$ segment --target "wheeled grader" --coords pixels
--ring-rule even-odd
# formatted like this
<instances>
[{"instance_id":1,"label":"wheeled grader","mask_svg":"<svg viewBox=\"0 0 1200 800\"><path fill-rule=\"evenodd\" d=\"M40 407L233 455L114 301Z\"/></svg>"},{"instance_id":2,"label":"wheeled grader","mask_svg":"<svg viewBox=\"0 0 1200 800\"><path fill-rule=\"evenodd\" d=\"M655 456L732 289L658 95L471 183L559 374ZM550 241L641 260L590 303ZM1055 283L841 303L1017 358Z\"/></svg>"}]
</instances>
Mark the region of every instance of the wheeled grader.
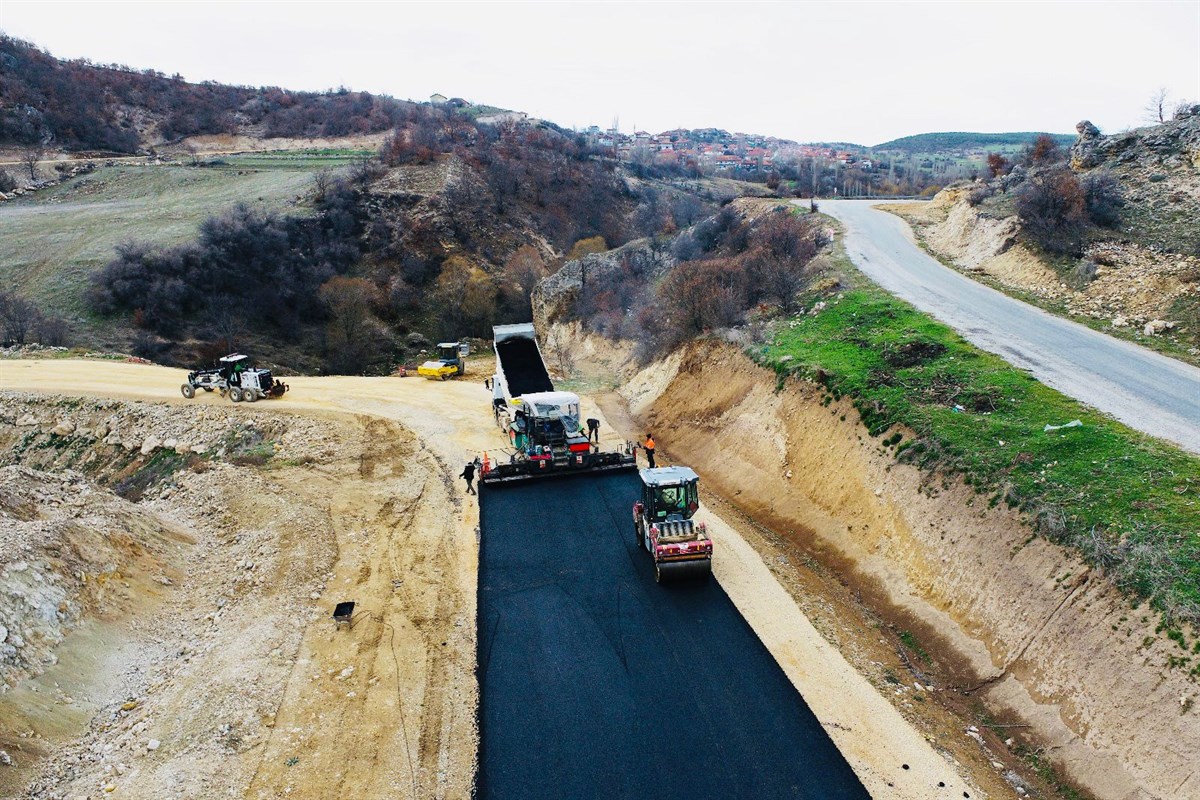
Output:
<instances>
[{"instance_id":1,"label":"wheeled grader","mask_svg":"<svg viewBox=\"0 0 1200 800\"><path fill-rule=\"evenodd\" d=\"M218 391L223 396L227 395L234 402L254 402L263 398L278 398L288 391L288 385L274 378L268 369L251 367L247 356L235 353L219 358L217 367L192 371L188 375L187 380L181 387L181 394L188 399L194 398L198 388L207 392Z\"/></svg>"}]
</instances>

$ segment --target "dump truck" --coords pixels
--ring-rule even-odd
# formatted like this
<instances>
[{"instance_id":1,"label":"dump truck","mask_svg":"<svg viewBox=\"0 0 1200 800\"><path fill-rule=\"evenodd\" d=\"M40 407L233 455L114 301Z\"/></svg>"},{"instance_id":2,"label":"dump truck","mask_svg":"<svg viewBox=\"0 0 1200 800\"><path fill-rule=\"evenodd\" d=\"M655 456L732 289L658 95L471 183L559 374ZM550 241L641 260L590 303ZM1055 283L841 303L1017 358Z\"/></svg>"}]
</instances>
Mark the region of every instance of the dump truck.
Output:
<instances>
[{"instance_id":1,"label":"dump truck","mask_svg":"<svg viewBox=\"0 0 1200 800\"><path fill-rule=\"evenodd\" d=\"M711 575L713 548L705 523L694 521L693 516L699 507L698 486L699 477L691 468L681 466L640 469L641 496L633 505L634 536L638 546L653 556L656 582L688 578L704 579Z\"/></svg>"},{"instance_id":2,"label":"dump truck","mask_svg":"<svg viewBox=\"0 0 1200 800\"><path fill-rule=\"evenodd\" d=\"M513 405L513 401L521 395L555 391L536 339L533 323L520 323L493 326L493 344L496 355L496 371L493 377L493 405L503 407Z\"/></svg>"},{"instance_id":3,"label":"dump truck","mask_svg":"<svg viewBox=\"0 0 1200 800\"><path fill-rule=\"evenodd\" d=\"M492 334L497 358L495 374L491 378L493 417L508 439L510 447L504 455L484 454L480 477L481 486L512 482L543 476L631 469L637 468L633 449L627 442L614 451L602 451L590 442L581 422L579 397L574 393L556 390L546 367L531 323L495 326Z\"/></svg>"},{"instance_id":4,"label":"dump truck","mask_svg":"<svg viewBox=\"0 0 1200 800\"><path fill-rule=\"evenodd\" d=\"M464 342L443 342L436 345L438 359L426 361L417 368L418 374L430 380L444 380L465 374L465 358L469 353L469 345Z\"/></svg>"}]
</instances>

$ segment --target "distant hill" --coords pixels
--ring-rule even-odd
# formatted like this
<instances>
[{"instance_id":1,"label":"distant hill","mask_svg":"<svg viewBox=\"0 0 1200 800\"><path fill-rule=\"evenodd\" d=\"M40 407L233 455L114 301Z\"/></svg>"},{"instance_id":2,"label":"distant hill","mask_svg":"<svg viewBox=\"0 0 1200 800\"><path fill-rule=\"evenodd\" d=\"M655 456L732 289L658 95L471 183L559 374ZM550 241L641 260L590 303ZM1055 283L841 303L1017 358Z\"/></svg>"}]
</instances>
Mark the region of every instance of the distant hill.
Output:
<instances>
[{"instance_id":1,"label":"distant hill","mask_svg":"<svg viewBox=\"0 0 1200 800\"><path fill-rule=\"evenodd\" d=\"M1043 133L1037 132L987 133L969 132L939 132L913 135L899 138L876 145L873 149L920 153L939 152L951 150L966 150L993 147L1018 147L1026 145ZM1068 147L1074 143L1076 138L1075 134L1049 134L1060 146Z\"/></svg>"},{"instance_id":2,"label":"distant hill","mask_svg":"<svg viewBox=\"0 0 1200 800\"><path fill-rule=\"evenodd\" d=\"M244 133L269 137L327 137L375 133L390 130L409 116L415 104L385 96L342 89L323 93L290 91L276 87L252 88L211 83L192 83L151 70L135 70L129 67L96 65L86 60L60 60L31 44L0 34L0 148L45 143L50 149L134 153L191 135Z\"/></svg>"},{"instance_id":3,"label":"distant hill","mask_svg":"<svg viewBox=\"0 0 1200 800\"><path fill-rule=\"evenodd\" d=\"M809 146L827 148L842 151L865 151L871 148L857 143L840 141L831 142L827 141L821 142L806 142L805 144Z\"/></svg>"}]
</instances>

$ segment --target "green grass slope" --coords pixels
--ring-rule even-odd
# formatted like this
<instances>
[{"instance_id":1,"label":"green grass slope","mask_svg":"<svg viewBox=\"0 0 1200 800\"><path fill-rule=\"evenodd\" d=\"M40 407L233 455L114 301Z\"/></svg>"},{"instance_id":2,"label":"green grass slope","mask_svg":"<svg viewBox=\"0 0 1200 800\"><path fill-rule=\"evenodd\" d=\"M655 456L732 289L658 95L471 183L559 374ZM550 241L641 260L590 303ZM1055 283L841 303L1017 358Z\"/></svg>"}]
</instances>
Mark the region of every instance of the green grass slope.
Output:
<instances>
[{"instance_id":1,"label":"green grass slope","mask_svg":"<svg viewBox=\"0 0 1200 800\"><path fill-rule=\"evenodd\" d=\"M1043 384L994 355L978 350L946 326L865 281L862 286L825 299L829 305L817 314L799 316L779 328L772 343L755 351L756 358L783 377L793 375L818 381L827 388L829 400L845 396L852 398L870 432L902 460L961 475L992 503L1003 502L1024 511L1033 529L1053 540L1078 548L1092 564L1105 570L1121 589L1150 600L1165 613L1167 626L1200 622L1200 459L1138 433ZM1059 425L1078 419L1082 426L1045 431L1046 424ZM917 433L910 439L893 429L897 424ZM1170 629L1173 638L1184 635L1178 628Z\"/></svg>"},{"instance_id":2,"label":"green grass slope","mask_svg":"<svg viewBox=\"0 0 1200 800\"><path fill-rule=\"evenodd\" d=\"M248 168L235 163L217 167L151 166L122 166L105 168L0 206L0 287L26 297L38 304L43 312L86 323L92 319L85 302L90 274L113 258L115 245L130 238L167 246L194 240L202 220L242 202L275 210L299 205L311 188L313 172L328 165L324 159L299 159L264 168Z\"/></svg>"}]
</instances>

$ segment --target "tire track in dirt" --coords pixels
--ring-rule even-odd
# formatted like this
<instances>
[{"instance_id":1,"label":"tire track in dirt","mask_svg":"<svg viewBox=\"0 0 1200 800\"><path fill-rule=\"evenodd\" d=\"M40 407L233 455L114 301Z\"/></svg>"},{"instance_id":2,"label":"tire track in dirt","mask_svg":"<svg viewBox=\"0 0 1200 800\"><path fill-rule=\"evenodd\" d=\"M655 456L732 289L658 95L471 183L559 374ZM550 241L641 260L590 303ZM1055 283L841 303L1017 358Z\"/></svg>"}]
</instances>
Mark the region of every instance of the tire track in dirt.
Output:
<instances>
[{"instance_id":1,"label":"tire track in dirt","mask_svg":"<svg viewBox=\"0 0 1200 800\"><path fill-rule=\"evenodd\" d=\"M470 676L474 664L462 661L461 652L470 654L472 646L450 647L463 599L454 581L445 579L460 557L455 548L460 506L440 477L445 468L407 429L388 420L360 415L358 451L347 456L345 474L312 481L310 497L327 496L340 550L332 581L321 604L324 609L345 598L359 603L351 631L328 631L332 624L318 618L306 634L272 740L263 750L259 770L246 797L444 797L456 781L468 794L471 775L447 774L457 733L472 721L453 718L451 684L456 675Z\"/></svg>"},{"instance_id":2,"label":"tire track in dirt","mask_svg":"<svg viewBox=\"0 0 1200 800\"><path fill-rule=\"evenodd\" d=\"M447 504L459 509L462 501L455 492L446 465L423 445L419 444L415 459L416 467L429 467L419 493L399 510L391 500L380 509L380 519L390 515L389 525L393 531L408 532L401 540L390 540L389 564L392 571L392 582L407 597L403 574L428 571L427 578L430 584L438 587L431 607L423 608L409 601L410 621L424 639L426 650L425 680L422 692L423 701L417 751L420 780L420 792L423 796L444 797L446 788L446 754L449 743L449 732L453 725L453 709L448 678L453 655L447 652L448 641L447 626L454 627L456 610L463 607L463 598L453 583L445 580L444 566L453 560L454 528L449 519L439 520L436 550L414 549L406 547L412 531L419 525L418 512L427 501L436 506Z\"/></svg>"}]
</instances>

